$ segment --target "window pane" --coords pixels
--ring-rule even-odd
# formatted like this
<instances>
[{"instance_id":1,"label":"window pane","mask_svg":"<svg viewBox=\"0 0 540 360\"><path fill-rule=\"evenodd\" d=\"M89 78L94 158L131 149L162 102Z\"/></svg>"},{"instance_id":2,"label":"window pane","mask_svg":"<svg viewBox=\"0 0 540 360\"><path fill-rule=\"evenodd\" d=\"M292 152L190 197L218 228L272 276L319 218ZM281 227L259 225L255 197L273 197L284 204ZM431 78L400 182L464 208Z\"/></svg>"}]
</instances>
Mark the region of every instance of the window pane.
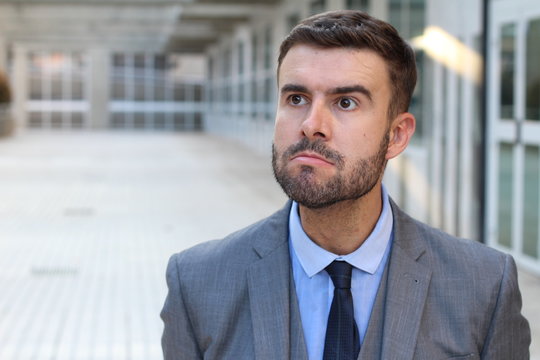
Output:
<instances>
[{"instance_id":1,"label":"window pane","mask_svg":"<svg viewBox=\"0 0 540 360\"><path fill-rule=\"evenodd\" d=\"M524 196L523 240L523 252L533 257L538 258L538 239L539 233L538 228L540 215L539 202L540 168L540 152L538 146L525 146L525 165L524 188L525 192Z\"/></svg>"},{"instance_id":2,"label":"window pane","mask_svg":"<svg viewBox=\"0 0 540 360\"><path fill-rule=\"evenodd\" d=\"M50 118L52 128L59 128L63 127L63 114L60 112L52 112L51 115L51 120Z\"/></svg>"},{"instance_id":3,"label":"window pane","mask_svg":"<svg viewBox=\"0 0 540 360\"><path fill-rule=\"evenodd\" d=\"M31 74L30 77L30 99L34 100L38 100L42 99L43 94L42 93L42 79L41 75L37 74Z\"/></svg>"},{"instance_id":4,"label":"window pane","mask_svg":"<svg viewBox=\"0 0 540 360\"><path fill-rule=\"evenodd\" d=\"M74 100L83 100L84 96L84 85L82 77L78 76L79 75L75 75L72 77L71 92L71 98Z\"/></svg>"},{"instance_id":5,"label":"window pane","mask_svg":"<svg viewBox=\"0 0 540 360\"><path fill-rule=\"evenodd\" d=\"M117 54L113 54L113 67L116 68L124 68L126 64L125 55L123 54L115 53Z\"/></svg>"},{"instance_id":6,"label":"window pane","mask_svg":"<svg viewBox=\"0 0 540 360\"><path fill-rule=\"evenodd\" d=\"M241 76L244 72L244 45L241 41L239 44L238 42L238 72Z\"/></svg>"},{"instance_id":7,"label":"window pane","mask_svg":"<svg viewBox=\"0 0 540 360\"><path fill-rule=\"evenodd\" d=\"M256 34L253 34L252 37L251 41L252 51L252 57L251 61L252 65L252 70L255 74L257 68L258 54L257 55L258 49L258 43Z\"/></svg>"},{"instance_id":8,"label":"window pane","mask_svg":"<svg viewBox=\"0 0 540 360\"><path fill-rule=\"evenodd\" d=\"M293 29L300 21L300 16L297 14L293 14L289 16L288 15L287 21L288 29L289 31Z\"/></svg>"},{"instance_id":9,"label":"window pane","mask_svg":"<svg viewBox=\"0 0 540 360\"><path fill-rule=\"evenodd\" d=\"M510 144L500 144L499 161L499 174L498 178L499 182L498 191L498 243L508 248L511 248L512 228L512 221L513 215L512 211L513 167L513 146Z\"/></svg>"},{"instance_id":10,"label":"window pane","mask_svg":"<svg viewBox=\"0 0 540 360\"><path fill-rule=\"evenodd\" d=\"M50 79L51 79L51 99L55 100L59 100L63 99L63 95L62 90L63 86L62 79L62 74L60 73L53 73Z\"/></svg>"},{"instance_id":11,"label":"window pane","mask_svg":"<svg viewBox=\"0 0 540 360\"><path fill-rule=\"evenodd\" d=\"M369 0L347 0L346 3L347 10L348 9L352 9L357 10L368 11L369 5Z\"/></svg>"},{"instance_id":12,"label":"window pane","mask_svg":"<svg viewBox=\"0 0 540 360\"><path fill-rule=\"evenodd\" d=\"M310 11L312 15L315 14L320 13L325 11L326 7L326 0L312 0L310 6Z\"/></svg>"},{"instance_id":13,"label":"window pane","mask_svg":"<svg viewBox=\"0 0 540 360\"><path fill-rule=\"evenodd\" d=\"M540 19L535 19L529 23L527 34L527 64L526 69L527 73L526 78L526 118L529 120L540 120L540 38Z\"/></svg>"},{"instance_id":14,"label":"window pane","mask_svg":"<svg viewBox=\"0 0 540 360\"><path fill-rule=\"evenodd\" d=\"M500 60L501 64L500 69L500 117L504 119L512 119L514 116L514 87L515 51L515 24L508 24L501 27L501 39Z\"/></svg>"},{"instance_id":15,"label":"window pane","mask_svg":"<svg viewBox=\"0 0 540 360\"><path fill-rule=\"evenodd\" d=\"M134 64L135 68L143 69L145 66L145 55L143 54L136 54L134 57Z\"/></svg>"},{"instance_id":16,"label":"window pane","mask_svg":"<svg viewBox=\"0 0 540 360\"><path fill-rule=\"evenodd\" d=\"M265 50L264 65L265 69L270 69L271 65L272 53L272 28L268 27L265 32Z\"/></svg>"},{"instance_id":17,"label":"window pane","mask_svg":"<svg viewBox=\"0 0 540 360\"><path fill-rule=\"evenodd\" d=\"M167 67L167 60L165 55L164 55L159 54L154 56L154 69L157 70L164 71Z\"/></svg>"}]
</instances>

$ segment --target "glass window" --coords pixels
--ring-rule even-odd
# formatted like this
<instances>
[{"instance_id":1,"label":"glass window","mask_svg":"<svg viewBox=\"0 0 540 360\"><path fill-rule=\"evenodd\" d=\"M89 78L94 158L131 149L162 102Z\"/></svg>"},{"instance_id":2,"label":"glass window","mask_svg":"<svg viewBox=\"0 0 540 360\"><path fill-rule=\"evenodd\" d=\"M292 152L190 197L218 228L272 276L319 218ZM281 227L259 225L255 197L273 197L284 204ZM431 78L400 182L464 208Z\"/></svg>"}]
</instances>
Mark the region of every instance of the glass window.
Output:
<instances>
[{"instance_id":1,"label":"glass window","mask_svg":"<svg viewBox=\"0 0 540 360\"><path fill-rule=\"evenodd\" d=\"M154 56L154 69L162 71L166 70L167 66L167 59L165 55L159 54Z\"/></svg>"},{"instance_id":2,"label":"glass window","mask_svg":"<svg viewBox=\"0 0 540 360\"><path fill-rule=\"evenodd\" d=\"M526 76L526 119L538 121L540 120L540 42L540 18L532 21L528 24L527 37L526 42L527 46L526 57L527 55Z\"/></svg>"},{"instance_id":3,"label":"glass window","mask_svg":"<svg viewBox=\"0 0 540 360\"><path fill-rule=\"evenodd\" d=\"M166 91L165 82L163 78L161 77L157 77L153 79L154 90L153 88L154 101L165 101L166 99Z\"/></svg>"},{"instance_id":4,"label":"glass window","mask_svg":"<svg viewBox=\"0 0 540 360\"><path fill-rule=\"evenodd\" d=\"M312 0L310 4L310 12L312 15L320 13L325 11L326 9L326 0Z\"/></svg>"},{"instance_id":5,"label":"glass window","mask_svg":"<svg viewBox=\"0 0 540 360\"><path fill-rule=\"evenodd\" d=\"M512 229L512 225L513 181L513 145L511 144L501 143L499 150L499 165L498 188L498 244L511 249Z\"/></svg>"},{"instance_id":6,"label":"glass window","mask_svg":"<svg viewBox=\"0 0 540 360\"><path fill-rule=\"evenodd\" d=\"M113 55L113 67L118 68L124 68L126 64L126 59L124 54L116 53L114 54Z\"/></svg>"},{"instance_id":7,"label":"glass window","mask_svg":"<svg viewBox=\"0 0 540 360\"><path fill-rule=\"evenodd\" d=\"M51 82L50 84L51 88L51 99L56 100L62 100L63 98L63 84L62 73L56 72L52 74L50 78Z\"/></svg>"},{"instance_id":8,"label":"glass window","mask_svg":"<svg viewBox=\"0 0 540 360\"><path fill-rule=\"evenodd\" d=\"M125 83L122 81L118 79L113 79L112 90L112 96L113 100L124 100L126 97Z\"/></svg>"},{"instance_id":9,"label":"glass window","mask_svg":"<svg viewBox=\"0 0 540 360\"><path fill-rule=\"evenodd\" d=\"M145 55L143 54L135 54L134 59L134 64L135 68L143 69L145 66Z\"/></svg>"},{"instance_id":10,"label":"glass window","mask_svg":"<svg viewBox=\"0 0 540 360\"><path fill-rule=\"evenodd\" d=\"M264 89L265 95L265 108L266 106L265 117L268 121L272 118L272 114L273 108L272 103L272 99L273 83L272 78L266 78L265 81Z\"/></svg>"},{"instance_id":11,"label":"glass window","mask_svg":"<svg viewBox=\"0 0 540 360\"><path fill-rule=\"evenodd\" d=\"M212 57L208 57L207 66L208 79L211 81L212 81L214 76L214 72L213 70L214 62Z\"/></svg>"},{"instance_id":12,"label":"glass window","mask_svg":"<svg viewBox=\"0 0 540 360\"><path fill-rule=\"evenodd\" d=\"M159 112L154 114L154 129L160 129L158 130L165 129L166 127L166 118L164 113L163 112Z\"/></svg>"},{"instance_id":13,"label":"glass window","mask_svg":"<svg viewBox=\"0 0 540 360\"><path fill-rule=\"evenodd\" d=\"M264 67L265 69L269 69L271 68L272 58L272 27L268 26L265 31L265 46L264 63Z\"/></svg>"},{"instance_id":14,"label":"glass window","mask_svg":"<svg viewBox=\"0 0 540 360\"><path fill-rule=\"evenodd\" d=\"M241 76L244 72L244 44L241 42L239 42L238 45L238 72Z\"/></svg>"},{"instance_id":15,"label":"glass window","mask_svg":"<svg viewBox=\"0 0 540 360\"><path fill-rule=\"evenodd\" d=\"M421 35L423 33L425 26L425 0L389 0L389 21L400 33L403 38L409 39L413 37Z\"/></svg>"},{"instance_id":16,"label":"glass window","mask_svg":"<svg viewBox=\"0 0 540 360\"><path fill-rule=\"evenodd\" d=\"M63 126L63 115L61 112L55 111L51 113L51 117L50 119L52 128L62 128Z\"/></svg>"},{"instance_id":17,"label":"glass window","mask_svg":"<svg viewBox=\"0 0 540 360\"><path fill-rule=\"evenodd\" d=\"M39 112L30 112L28 119L28 126L31 128L38 128L42 127L44 121L43 117L43 113Z\"/></svg>"},{"instance_id":18,"label":"glass window","mask_svg":"<svg viewBox=\"0 0 540 360\"><path fill-rule=\"evenodd\" d=\"M144 78L136 78L134 84L134 90L133 88L134 94L134 100L139 101L145 101L146 97L145 96L145 83Z\"/></svg>"},{"instance_id":19,"label":"glass window","mask_svg":"<svg viewBox=\"0 0 540 360\"><path fill-rule=\"evenodd\" d=\"M346 3L346 5L347 9L360 10L364 11L368 11L369 7L369 0L347 0Z\"/></svg>"},{"instance_id":20,"label":"glass window","mask_svg":"<svg viewBox=\"0 0 540 360\"><path fill-rule=\"evenodd\" d=\"M414 139L421 139L424 133L424 114L426 102L425 95L426 80L424 75L426 71L426 57L423 51L417 51L416 55L416 59L418 74L417 83L410 102L409 112L415 116L416 120L416 129L414 135Z\"/></svg>"},{"instance_id":21,"label":"glass window","mask_svg":"<svg viewBox=\"0 0 540 360\"><path fill-rule=\"evenodd\" d=\"M500 117L503 119L512 119L514 116L514 92L515 86L514 82L515 60L515 34L516 28L515 24L507 24L502 26L501 31L500 66Z\"/></svg>"},{"instance_id":22,"label":"glass window","mask_svg":"<svg viewBox=\"0 0 540 360\"><path fill-rule=\"evenodd\" d=\"M231 67L231 53L230 49L226 49L228 50L225 50L223 60L222 67L223 65L222 72L222 73L224 77L228 77L230 75Z\"/></svg>"},{"instance_id":23,"label":"glass window","mask_svg":"<svg viewBox=\"0 0 540 360\"><path fill-rule=\"evenodd\" d=\"M78 129L83 128L84 124L84 117L83 113L79 112L74 112L72 113L71 114L71 126L72 128L76 128Z\"/></svg>"},{"instance_id":24,"label":"glass window","mask_svg":"<svg viewBox=\"0 0 540 360\"><path fill-rule=\"evenodd\" d=\"M37 74L30 74L30 99L34 100L38 100L42 99L43 95L42 90L42 77Z\"/></svg>"},{"instance_id":25,"label":"glass window","mask_svg":"<svg viewBox=\"0 0 540 360\"><path fill-rule=\"evenodd\" d=\"M78 75L74 75L72 76L71 85L71 99L76 100L83 100L84 98L84 82L82 77Z\"/></svg>"},{"instance_id":26,"label":"glass window","mask_svg":"<svg viewBox=\"0 0 540 360\"><path fill-rule=\"evenodd\" d=\"M540 182L540 151L538 146L525 146L525 160L524 193L523 212L523 252L528 255L538 259L538 250L539 226L540 210L539 201L540 194L539 190Z\"/></svg>"},{"instance_id":27,"label":"glass window","mask_svg":"<svg viewBox=\"0 0 540 360\"><path fill-rule=\"evenodd\" d=\"M133 122L133 127L136 129L140 129L145 128L145 120L146 114L142 112L136 112L134 113Z\"/></svg>"},{"instance_id":28,"label":"glass window","mask_svg":"<svg viewBox=\"0 0 540 360\"><path fill-rule=\"evenodd\" d=\"M123 128L126 126L125 117L125 113L121 112L116 112L112 113L111 123L110 126L113 128Z\"/></svg>"},{"instance_id":29,"label":"glass window","mask_svg":"<svg viewBox=\"0 0 540 360\"><path fill-rule=\"evenodd\" d=\"M193 85L193 101L197 102L201 102L203 99L203 87L200 85L197 84Z\"/></svg>"},{"instance_id":30,"label":"glass window","mask_svg":"<svg viewBox=\"0 0 540 360\"><path fill-rule=\"evenodd\" d=\"M287 21L288 29L289 31L293 29L300 21L300 16L297 14L292 14L288 16Z\"/></svg>"},{"instance_id":31,"label":"glass window","mask_svg":"<svg viewBox=\"0 0 540 360\"><path fill-rule=\"evenodd\" d=\"M185 90L185 88L183 84L178 84L178 83L174 85L174 101L185 101L186 97Z\"/></svg>"},{"instance_id":32,"label":"glass window","mask_svg":"<svg viewBox=\"0 0 540 360\"><path fill-rule=\"evenodd\" d=\"M251 62L252 64L252 70L255 74L257 68L258 54L257 55L258 49L258 43L256 34L254 33L252 36L251 42L252 50Z\"/></svg>"}]
</instances>

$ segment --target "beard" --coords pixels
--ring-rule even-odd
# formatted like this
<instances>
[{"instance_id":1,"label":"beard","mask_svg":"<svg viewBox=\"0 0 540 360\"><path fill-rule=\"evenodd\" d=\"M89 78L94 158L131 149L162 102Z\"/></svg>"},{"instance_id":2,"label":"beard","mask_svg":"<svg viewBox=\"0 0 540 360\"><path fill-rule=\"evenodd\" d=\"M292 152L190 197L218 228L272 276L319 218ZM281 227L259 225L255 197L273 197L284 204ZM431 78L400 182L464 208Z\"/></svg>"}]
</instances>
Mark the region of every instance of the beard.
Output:
<instances>
[{"instance_id":1,"label":"beard","mask_svg":"<svg viewBox=\"0 0 540 360\"><path fill-rule=\"evenodd\" d=\"M310 209L321 209L335 204L342 201L359 199L371 191L375 186L383 174L387 161L385 157L389 141L389 133L387 132L381 142L377 153L367 158L361 159L353 163L351 171L345 171L345 165L344 156L338 152L327 148L324 142L320 139L310 142L306 137L297 143L292 145L282 154L278 154L274 144L272 146L272 165L275 178L289 198ZM298 175L293 175L286 167L291 156L303 151L312 151L335 163L337 173L325 182L317 179L316 169L308 165L301 165Z\"/></svg>"}]
</instances>

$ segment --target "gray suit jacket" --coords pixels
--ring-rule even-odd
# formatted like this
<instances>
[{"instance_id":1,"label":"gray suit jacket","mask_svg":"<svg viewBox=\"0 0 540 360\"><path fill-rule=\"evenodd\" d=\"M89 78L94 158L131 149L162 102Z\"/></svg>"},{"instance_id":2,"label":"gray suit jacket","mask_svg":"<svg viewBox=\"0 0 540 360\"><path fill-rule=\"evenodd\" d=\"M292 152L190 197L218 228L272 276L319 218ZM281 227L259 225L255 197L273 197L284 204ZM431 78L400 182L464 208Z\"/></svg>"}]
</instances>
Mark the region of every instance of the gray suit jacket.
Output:
<instances>
[{"instance_id":1,"label":"gray suit jacket","mask_svg":"<svg viewBox=\"0 0 540 360\"><path fill-rule=\"evenodd\" d=\"M521 297L518 287L515 263L511 257L472 241L458 239L413 220L392 203L394 219L394 241L390 257L377 296L359 358L391 360L482 359L518 360L529 359L530 330L527 322L520 313ZM165 326L162 341L165 360L191 359L256 359L260 360L307 359L302 327L291 271L288 240L288 223L290 203L277 213L222 240L205 243L172 256L167 269L168 295L161 314Z\"/></svg>"}]
</instances>

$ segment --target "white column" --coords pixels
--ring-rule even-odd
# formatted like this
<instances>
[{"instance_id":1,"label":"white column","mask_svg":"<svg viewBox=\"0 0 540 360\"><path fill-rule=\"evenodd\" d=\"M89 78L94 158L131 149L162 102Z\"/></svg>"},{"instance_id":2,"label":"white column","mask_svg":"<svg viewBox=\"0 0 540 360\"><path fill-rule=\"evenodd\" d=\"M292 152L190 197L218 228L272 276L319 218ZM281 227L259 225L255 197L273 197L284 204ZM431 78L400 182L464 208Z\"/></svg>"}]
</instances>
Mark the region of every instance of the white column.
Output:
<instances>
[{"instance_id":1,"label":"white column","mask_svg":"<svg viewBox=\"0 0 540 360\"><path fill-rule=\"evenodd\" d=\"M89 56L90 60L90 65L89 78L87 82L88 99L90 108L89 115L88 128L107 128L109 123L109 114L110 86L110 53L107 49L101 48L95 48L90 50Z\"/></svg>"},{"instance_id":2,"label":"white column","mask_svg":"<svg viewBox=\"0 0 540 360\"><path fill-rule=\"evenodd\" d=\"M26 103L28 96L28 53L27 49L17 44L14 48L14 60L12 78L12 85L13 101L12 112L16 126L16 131L20 131L26 127L27 119Z\"/></svg>"}]
</instances>

